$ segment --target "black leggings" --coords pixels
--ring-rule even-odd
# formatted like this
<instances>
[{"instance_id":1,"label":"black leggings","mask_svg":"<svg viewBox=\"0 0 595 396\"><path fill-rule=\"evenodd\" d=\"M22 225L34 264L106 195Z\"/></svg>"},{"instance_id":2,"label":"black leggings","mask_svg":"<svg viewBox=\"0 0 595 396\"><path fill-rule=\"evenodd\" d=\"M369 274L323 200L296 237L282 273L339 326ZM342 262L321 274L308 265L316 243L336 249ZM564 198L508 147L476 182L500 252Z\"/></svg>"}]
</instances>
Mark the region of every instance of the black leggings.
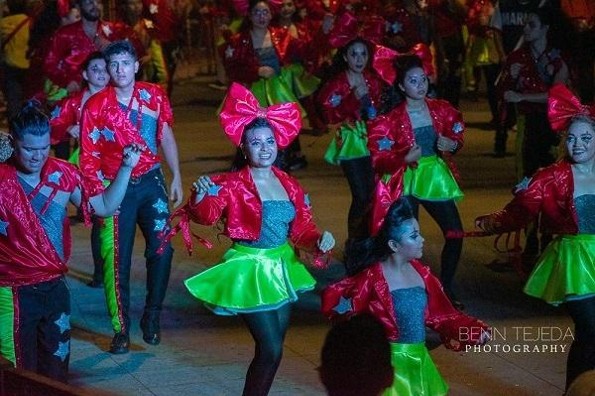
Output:
<instances>
[{"instance_id":1,"label":"black leggings","mask_svg":"<svg viewBox=\"0 0 595 396\"><path fill-rule=\"evenodd\" d=\"M441 201L434 201L420 200L411 196L406 196L411 204L416 218L419 218L419 204L421 204L428 213L436 222L444 235L449 231L462 231L462 225L457 206L453 200ZM441 255L441 281L446 291L451 291L456 270L461 254L463 242L462 238L446 239Z\"/></svg>"},{"instance_id":2,"label":"black leggings","mask_svg":"<svg viewBox=\"0 0 595 396\"><path fill-rule=\"evenodd\" d=\"M595 297L592 297L579 300L569 301L566 304L569 313L573 320L575 326L574 339L570 348L567 362L566 385L566 390L571 385L572 381L582 373L595 368Z\"/></svg>"},{"instance_id":3,"label":"black leggings","mask_svg":"<svg viewBox=\"0 0 595 396\"><path fill-rule=\"evenodd\" d=\"M271 388L275 375L281 361L283 350L283 344L289 322L291 307L289 303L276 310L267 311L241 315L248 327L255 342L255 355L249 367L246 376L243 393L244 396L266 396Z\"/></svg>"},{"instance_id":4,"label":"black leggings","mask_svg":"<svg viewBox=\"0 0 595 396\"><path fill-rule=\"evenodd\" d=\"M340 164L349 184L352 197L352 201L349 209L348 218L348 240L364 238L369 237L369 231L368 216L374 188L374 172L370 156L346 160L341 160Z\"/></svg>"}]
</instances>

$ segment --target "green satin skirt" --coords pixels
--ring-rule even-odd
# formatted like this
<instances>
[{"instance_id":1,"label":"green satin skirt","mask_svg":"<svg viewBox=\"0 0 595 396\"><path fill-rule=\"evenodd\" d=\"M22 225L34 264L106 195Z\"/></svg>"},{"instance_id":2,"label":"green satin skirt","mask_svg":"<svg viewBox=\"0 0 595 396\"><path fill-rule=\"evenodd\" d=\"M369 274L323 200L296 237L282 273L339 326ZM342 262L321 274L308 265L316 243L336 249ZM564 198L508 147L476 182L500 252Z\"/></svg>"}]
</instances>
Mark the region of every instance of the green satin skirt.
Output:
<instances>
[{"instance_id":1,"label":"green satin skirt","mask_svg":"<svg viewBox=\"0 0 595 396\"><path fill-rule=\"evenodd\" d=\"M595 293L595 235L591 234L557 236L547 247L539 259L524 288L526 294L542 299L551 305L558 305L568 300L589 297Z\"/></svg>"},{"instance_id":2,"label":"green satin skirt","mask_svg":"<svg viewBox=\"0 0 595 396\"><path fill-rule=\"evenodd\" d=\"M383 396L439 396L448 394L448 386L438 371L424 343L405 344L395 343L391 342L392 363L395 374L394 381L392 387L384 391Z\"/></svg>"},{"instance_id":3,"label":"green satin skirt","mask_svg":"<svg viewBox=\"0 0 595 396\"><path fill-rule=\"evenodd\" d=\"M331 141L324 156L325 160L329 163L335 165L339 165L340 161L365 157L370 155L367 145L368 138L366 125L364 121L356 121L355 124L343 124L336 132L335 136Z\"/></svg>"},{"instance_id":4,"label":"green satin skirt","mask_svg":"<svg viewBox=\"0 0 595 396\"><path fill-rule=\"evenodd\" d=\"M417 168L408 167L405 172L403 178L403 195L411 195L422 200L434 201L459 200L463 198L463 194L450 170L444 161L439 157L435 155L419 158Z\"/></svg>"},{"instance_id":5,"label":"green satin skirt","mask_svg":"<svg viewBox=\"0 0 595 396\"><path fill-rule=\"evenodd\" d=\"M267 79L261 78L250 85L250 90L263 108L275 104L293 102L297 104L300 109L302 118L305 118L307 114L301 105L300 105L298 96L294 90L294 71L288 67L283 67L279 74Z\"/></svg>"},{"instance_id":6,"label":"green satin skirt","mask_svg":"<svg viewBox=\"0 0 595 396\"><path fill-rule=\"evenodd\" d=\"M283 305L297 300L297 293L312 290L315 285L315 281L306 268L298 259L293 248L286 243L278 247L267 249L253 248L235 244L225 253L220 263L186 280L185 285L192 295L205 303L205 305L215 313L221 315L232 315L240 313L249 313L276 309Z\"/></svg>"}]
</instances>

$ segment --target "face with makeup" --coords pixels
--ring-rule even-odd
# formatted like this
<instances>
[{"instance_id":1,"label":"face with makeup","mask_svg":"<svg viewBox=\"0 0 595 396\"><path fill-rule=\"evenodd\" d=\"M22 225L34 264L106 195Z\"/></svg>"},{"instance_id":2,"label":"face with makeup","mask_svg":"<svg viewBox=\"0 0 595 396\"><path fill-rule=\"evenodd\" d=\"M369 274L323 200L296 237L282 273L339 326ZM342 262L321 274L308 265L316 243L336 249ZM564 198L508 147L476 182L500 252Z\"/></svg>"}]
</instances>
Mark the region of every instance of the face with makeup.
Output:
<instances>
[{"instance_id":1,"label":"face with makeup","mask_svg":"<svg viewBox=\"0 0 595 396\"><path fill-rule=\"evenodd\" d=\"M356 41L349 46L344 56L344 60L346 61L348 69L355 73L362 73L367 66L369 57L368 50L367 46L363 42Z\"/></svg>"},{"instance_id":2,"label":"face with makeup","mask_svg":"<svg viewBox=\"0 0 595 396\"><path fill-rule=\"evenodd\" d=\"M251 167L260 168L266 168L272 166L277 157L278 148L276 140L272 130L268 127L264 126L265 127L256 127L245 132L242 149Z\"/></svg>"},{"instance_id":3,"label":"face with makeup","mask_svg":"<svg viewBox=\"0 0 595 396\"><path fill-rule=\"evenodd\" d=\"M587 163L595 160L595 132L594 123L584 119L578 119L573 121L569 128L565 142L568 154L574 163Z\"/></svg>"},{"instance_id":4,"label":"face with makeup","mask_svg":"<svg viewBox=\"0 0 595 396\"><path fill-rule=\"evenodd\" d=\"M404 93L408 98L416 100L424 99L427 95L429 83L428 78L424 71L421 67L414 67L406 71L401 83L399 83L399 87Z\"/></svg>"},{"instance_id":5,"label":"face with makeup","mask_svg":"<svg viewBox=\"0 0 595 396\"><path fill-rule=\"evenodd\" d=\"M253 27L258 28L264 29L268 28L270 22L272 18L271 10L267 2L258 2L250 11L249 17Z\"/></svg>"},{"instance_id":6,"label":"face with makeup","mask_svg":"<svg viewBox=\"0 0 595 396\"><path fill-rule=\"evenodd\" d=\"M410 219L406 220L400 225L399 233L400 237L396 240L389 240L389 245L394 252L402 256L405 261L409 261L415 259L420 259L423 254L424 239L421 235L418 222L414 217Z\"/></svg>"}]
</instances>

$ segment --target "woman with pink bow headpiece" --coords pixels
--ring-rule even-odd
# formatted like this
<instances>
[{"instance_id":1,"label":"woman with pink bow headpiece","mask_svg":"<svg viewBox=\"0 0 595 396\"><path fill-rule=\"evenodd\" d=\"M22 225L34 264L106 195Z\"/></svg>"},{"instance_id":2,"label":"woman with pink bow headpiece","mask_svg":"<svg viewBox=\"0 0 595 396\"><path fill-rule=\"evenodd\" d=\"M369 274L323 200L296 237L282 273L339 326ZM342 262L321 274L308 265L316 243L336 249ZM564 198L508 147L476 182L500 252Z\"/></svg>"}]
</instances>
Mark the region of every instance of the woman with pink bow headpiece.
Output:
<instances>
[{"instance_id":1,"label":"woman with pink bow headpiece","mask_svg":"<svg viewBox=\"0 0 595 396\"><path fill-rule=\"evenodd\" d=\"M461 113L445 100L428 98L429 78L433 73L431 55L426 45L415 46L415 53L399 54L393 58L394 67L382 68L382 76L393 84L405 99L387 113L368 123L369 138L368 143L374 169L380 181L377 186L371 227L373 231L378 230L377 221L383 218L384 213L378 213L378 192L386 187L391 189L392 200L404 194L409 200L417 217L420 205L424 207L445 234L449 231L462 232L462 225L456 202L462 198L463 194L456 180L457 172L450 157L462 147L465 128ZM463 307L454 294L454 277L462 249L462 238L445 240L441 258L441 280L447 294L458 309ZM374 61L379 64L379 58Z\"/></svg>"},{"instance_id":2,"label":"woman with pink bow headpiece","mask_svg":"<svg viewBox=\"0 0 595 396\"><path fill-rule=\"evenodd\" d=\"M267 395L282 357L284 339L289 322L291 303L297 301L298 293L314 289L315 281L295 254L294 248L306 251L313 255L314 265L325 265L325 255L334 247L334 239L329 232L319 232L313 221L309 197L294 178L273 166L278 149L287 147L297 135L301 127L300 111L295 103L285 103L262 108L252 93L242 86L234 83L230 88L220 115L220 121L226 135L245 155L249 165L237 171L213 176L200 176L196 182L188 203L172 215L182 219L177 228L182 229L189 242L188 219L203 225L212 225L219 221L224 223L224 234L234 242L220 263L186 280L185 285L192 294L218 315L239 315L247 325L256 343L256 352L246 375L243 395Z\"/></svg>"},{"instance_id":3,"label":"woman with pink bow headpiece","mask_svg":"<svg viewBox=\"0 0 595 396\"><path fill-rule=\"evenodd\" d=\"M541 214L541 227L544 234L557 235L543 251L524 288L525 293L556 306L564 303L575 325L574 340L569 351L567 365L566 388L583 372L595 368L595 173L595 105L584 106L565 85L557 84L550 89L548 99L548 116L552 129L563 134L562 139L566 147L566 155L560 161L537 171L528 183L518 188L512 201L501 210L476 218L476 225L491 233L502 233L523 228Z\"/></svg>"},{"instance_id":4,"label":"woman with pink bow headpiece","mask_svg":"<svg viewBox=\"0 0 595 396\"><path fill-rule=\"evenodd\" d=\"M335 71L331 78L321 88L317 98L323 114L331 129L335 131L334 136L325 154L325 160L334 165L340 165L351 189L352 200L348 216L348 232L347 247L354 240L368 236L367 213L374 184L374 178L369 151L366 145L367 139L366 121L376 117L382 93L386 85L371 67L373 43L381 41L384 30L384 23L381 18L371 17L362 21L348 11L335 19L333 28L329 34L328 40L331 46L339 49L334 58L332 67Z\"/></svg>"}]
</instances>

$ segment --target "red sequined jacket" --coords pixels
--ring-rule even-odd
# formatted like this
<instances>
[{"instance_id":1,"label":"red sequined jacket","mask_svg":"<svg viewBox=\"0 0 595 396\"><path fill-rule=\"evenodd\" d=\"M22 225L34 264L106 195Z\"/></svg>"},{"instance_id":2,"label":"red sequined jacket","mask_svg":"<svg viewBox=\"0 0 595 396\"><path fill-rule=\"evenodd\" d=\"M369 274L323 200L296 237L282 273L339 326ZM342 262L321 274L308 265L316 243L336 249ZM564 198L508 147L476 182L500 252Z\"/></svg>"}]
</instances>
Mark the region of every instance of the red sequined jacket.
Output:
<instances>
[{"instance_id":1,"label":"red sequined jacket","mask_svg":"<svg viewBox=\"0 0 595 396\"><path fill-rule=\"evenodd\" d=\"M171 218L179 217L184 214L189 214L190 218L198 224L211 225L222 219L225 223L224 234L233 240L255 240L259 238L262 221L262 204L248 166L239 171L221 174L211 177L215 185L199 203L195 204L195 192L190 198L188 203L183 207L175 211ZM295 247L315 254L315 259L319 259L321 254L317 247L317 241L322 237L313 220L309 198L296 179L273 166L273 171L287 192L289 199L295 207L296 215L290 226L289 239Z\"/></svg>"},{"instance_id":2,"label":"red sequined jacket","mask_svg":"<svg viewBox=\"0 0 595 396\"><path fill-rule=\"evenodd\" d=\"M399 342L399 332L392 297L379 262L359 273L329 286L322 293L322 313L329 318L349 317L361 313L369 313L378 319L384 326L387 337L391 342ZM428 304L425 311L425 325L439 333L444 344L448 347L459 351L465 345L476 345L480 343L483 335L489 334L489 329L486 324L455 309L444 292L440 283L436 277L430 273L430 269L419 261L414 260L410 263L423 279L428 297ZM458 345L451 344L451 340L458 341Z\"/></svg>"},{"instance_id":3,"label":"red sequined jacket","mask_svg":"<svg viewBox=\"0 0 595 396\"><path fill-rule=\"evenodd\" d=\"M345 72L341 72L332 79L322 86L316 99L326 120L329 124L352 123L361 119L361 102L355 95L352 90ZM368 86L371 102L377 109L383 89L386 85L382 79L375 73L369 70L363 70L364 78Z\"/></svg>"},{"instance_id":4,"label":"red sequined jacket","mask_svg":"<svg viewBox=\"0 0 595 396\"><path fill-rule=\"evenodd\" d=\"M54 34L50 42L50 46L44 62L44 72L52 82L61 87L65 87L72 81L79 83L82 81L82 65L91 53L100 49L101 43L109 43L117 40L130 39L136 50L138 59L142 58L146 54L144 49L131 27L121 22L99 21L94 39L88 37L83 29L82 20L74 23L60 27Z\"/></svg>"},{"instance_id":5,"label":"red sequined jacket","mask_svg":"<svg viewBox=\"0 0 595 396\"><path fill-rule=\"evenodd\" d=\"M142 146L147 145L140 133L138 127L130 119L129 111L122 109L117 99L114 87L108 86L101 91L92 96L84 106L81 123L80 139L81 145L80 167L91 188L90 194L93 196L103 191L103 179L114 180L122 161L123 148L129 144L136 143ZM157 119L156 142L158 147L161 141L164 123L173 126L173 114L169 100L164 90L159 85L145 82L136 82L133 96L139 104L139 112L153 115ZM142 152L138 165L134 167L131 177L135 178L143 175L152 169L161 160L157 152L153 153L149 148Z\"/></svg>"},{"instance_id":6,"label":"red sequined jacket","mask_svg":"<svg viewBox=\"0 0 595 396\"><path fill-rule=\"evenodd\" d=\"M30 199L24 191L17 178L17 174L14 166L8 163L0 163L0 286L15 286L35 284L53 279L67 272L67 262L70 256L71 244L69 221L66 216L63 225L64 260L61 259L49 239L38 217L30 203ZM82 185L80 172L75 166L64 161L49 157L41 172L40 182L33 195L39 194L39 188L48 188L51 192L49 196L50 202L57 193L66 193L71 194L76 188L80 188L83 195L81 206L85 207L87 200L85 190Z\"/></svg>"},{"instance_id":7,"label":"red sequined jacket","mask_svg":"<svg viewBox=\"0 0 595 396\"><path fill-rule=\"evenodd\" d=\"M502 233L520 229L535 219L537 215L541 212L541 228L544 233L555 234L578 234L578 223L576 209L574 203L574 183L571 165L568 161L561 161L538 170L528 184L520 186L512 201L502 209L489 215L497 224L494 231Z\"/></svg>"},{"instance_id":8,"label":"red sequined jacket","mask_svg":"<svg viewBox=\"0 0 595 396\"><path fill-rule=\"evenodd\" d=\"M62 141L69 140L70 136L68 133L69 128L74 125L79 124L81 117L81 106L83 98L88 89L84 89L73 93L59 102L53 109L50 116L51 136L51 143L56 144Z\"/></svg>"},{"instance_id":9,"label":"red sequined jacket","mask_svg":"<svg viewBox=\"0 0 595 396\"><path fill-rule=\"evenodd\" d=\"M412 126L406 107L405 101L391 111L368 122L367 126L368 132L368 147L370 151L374 168L378 175L393 174L404 171L407 166L404 160L405 156L416 142ZM457 151L463 146L465 126L460 112L444 100L425 98L426 103L433 121L433 126L437 134L453 140L457 143ZM453 163L446 161L454 175L458 174Z\"/></svg>"},{"instance_id":10,"label":"red sequined jacket","mask_svg":"<svg viewBox=\"0 0 595 396\"><path fill-rule=\"evenodd\" d=\"M247 85L251 84L259 79L258 71L260 64L258 57L254 49L251 35L249 30L243 30L232 36L228 39L226 43L219 48L226 72L230 81L238 82ZM293 38L287 29L282 27L269 27L272 44L275 49L281 65L282 66L298 61L303 61L307 58L305 51L306 42Z\"/></svg>"}]
</instances>

